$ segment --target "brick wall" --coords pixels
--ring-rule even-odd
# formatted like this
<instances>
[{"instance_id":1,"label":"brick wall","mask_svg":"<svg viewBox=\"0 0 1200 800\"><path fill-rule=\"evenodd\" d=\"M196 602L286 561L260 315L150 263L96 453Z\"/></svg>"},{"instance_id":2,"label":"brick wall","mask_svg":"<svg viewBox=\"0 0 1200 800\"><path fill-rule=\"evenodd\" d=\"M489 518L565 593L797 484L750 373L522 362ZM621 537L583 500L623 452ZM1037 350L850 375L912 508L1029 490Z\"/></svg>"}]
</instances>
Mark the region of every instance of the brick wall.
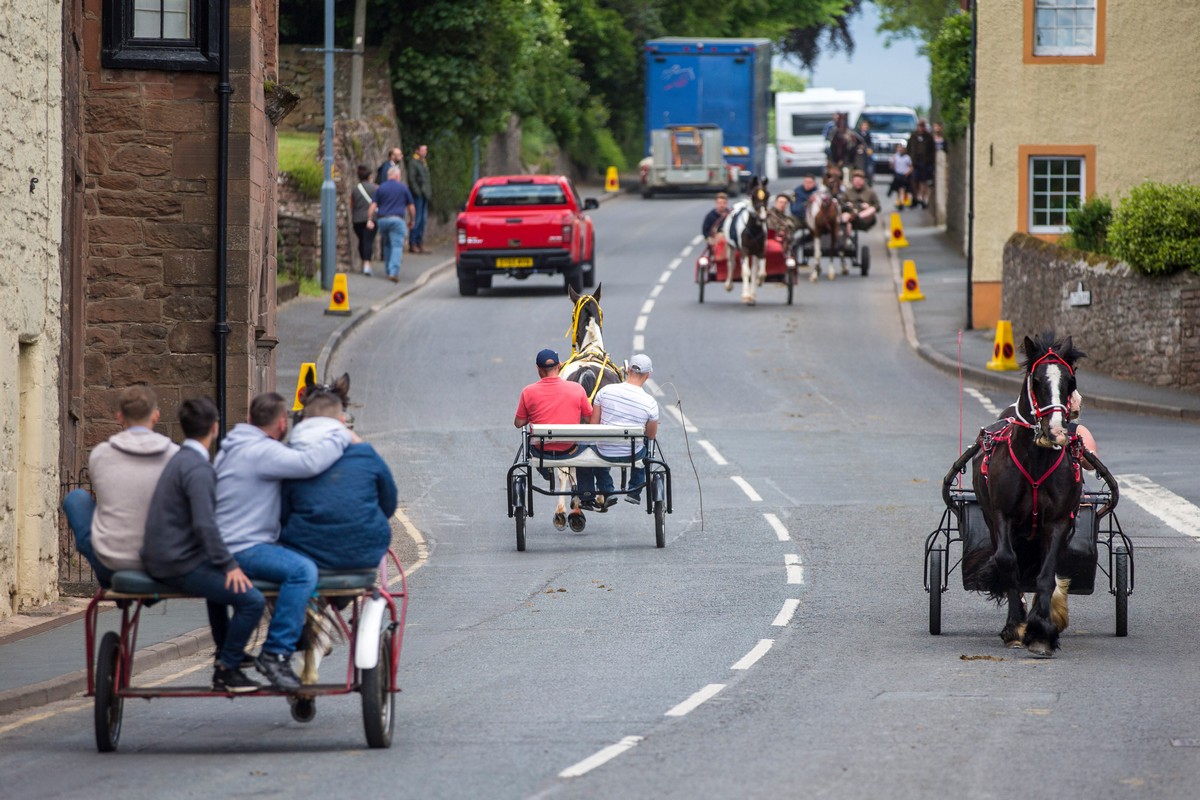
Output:
<instances>
[{"instance_id":1,"label":"brick wall","mask_svg":"<svg viewBox=\"0 0 1200 800\"><path fill-rule=\"evenodd\" d=\"M1050 328L1073 336L1075 344L1087 353L1086 369L1145 384L1200 392L1200 275L1188 272L1165 277L1148 277L1135 272L1125 264L1093 254L1066 249L1024 234L1014 234L1004 247L1002 317L1011 320L1016 339ZM1071 307L1068 296L1080 286L1091 294L1089 306Z\"/></svg>"}]
</instances>

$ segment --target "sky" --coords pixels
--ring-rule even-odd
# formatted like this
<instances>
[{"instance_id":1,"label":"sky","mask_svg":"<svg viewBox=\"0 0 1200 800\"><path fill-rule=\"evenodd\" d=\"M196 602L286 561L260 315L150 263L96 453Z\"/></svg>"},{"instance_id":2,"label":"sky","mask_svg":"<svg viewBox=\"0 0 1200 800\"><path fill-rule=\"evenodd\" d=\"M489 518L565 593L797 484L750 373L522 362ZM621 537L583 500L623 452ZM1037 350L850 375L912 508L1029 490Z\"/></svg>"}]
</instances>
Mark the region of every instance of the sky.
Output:
<instances>
[{"instance_id":1,"label":"sky","mask_svg":"<svg viewBox=\"0 0 1200 800\"><path fill-rule=\"evenodd\" d=\"M819 56L809 83L809 87L829 87L841 90L860 89L866 92L867 102L871 104L891 104L930 107L928 58L917 55L917 42L910 40L897 41L885 48L883 35L875 32L879 22L878 13L873 3L863 3L861 14L853 20L851 28L856 46L853 56L849 60L843 52ZM777 60L775 67L799 73L808 78L807 72L794 62Z\"/></svg>"}]
</instances>

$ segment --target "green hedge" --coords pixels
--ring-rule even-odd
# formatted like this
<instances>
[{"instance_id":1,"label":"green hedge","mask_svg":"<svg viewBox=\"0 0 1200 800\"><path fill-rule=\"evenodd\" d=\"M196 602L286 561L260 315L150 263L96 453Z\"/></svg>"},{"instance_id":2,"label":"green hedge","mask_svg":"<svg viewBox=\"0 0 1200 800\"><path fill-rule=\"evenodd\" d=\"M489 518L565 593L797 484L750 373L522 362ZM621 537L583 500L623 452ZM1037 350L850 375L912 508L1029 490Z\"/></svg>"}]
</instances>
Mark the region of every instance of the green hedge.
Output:
<instances>
[{"instance_id":1,"label":"green hedge","mask_svg":"<svg viewBox=\"0 0 1200 800\"><path fill-rule=\"evenodd\" d=\"M1140 272L1147 274L1170 274L1187 268L1200 275L1200 185L1171 185L1147 181L1133 189L1116 207L1108 232L1108 245L1112 254Z\"/></svg>"},{"instance_id":2,"label":"green hedge","mask_svg":"<svg viewBox=\"0 0 1200 800\"><path fill-rule=\"evenodd\" d=\"M1104 196L1092 196L1082 206L1069 210L1066 218L1070 231L1062 242L1066 246L1099 254L1109 254L1107 235L1113 216L1113 206L1111 200Z\"/></svg>"}]
</instances>

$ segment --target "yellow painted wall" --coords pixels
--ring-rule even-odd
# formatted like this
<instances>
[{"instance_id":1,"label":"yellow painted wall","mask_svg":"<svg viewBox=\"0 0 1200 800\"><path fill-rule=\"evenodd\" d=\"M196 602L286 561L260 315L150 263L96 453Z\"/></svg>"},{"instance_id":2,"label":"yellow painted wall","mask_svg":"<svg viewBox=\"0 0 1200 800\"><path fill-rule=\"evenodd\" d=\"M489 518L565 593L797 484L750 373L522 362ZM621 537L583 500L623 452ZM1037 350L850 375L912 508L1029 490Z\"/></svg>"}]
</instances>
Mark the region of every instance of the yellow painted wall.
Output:
<instances>
[{"instance_id":1,"label":"yellow painted wall","mask_svg":"<svg viewBox=\"0 0 1200 800\"><path fill-rule=\"evenodd\" d=\"M1117 198L1144 180L1200 183L1200 103L1194 56L1200 41L1200 3L1195 0L1164 0L1150 5L1142 0L1101 0L1104 13L1103 63L1041 63L1026 58L1025 9L1033 0L986 0L977 4L977 58L974 282L997 282L1001 280L1003 244L1014 231L1025 229L1018 215L1020 171L1028 168L1018 160L1018 147L1049 145L1095 145L1094 184L1086 191ZM994 313L984 317L999 317L998 296Z\"/></svg>"}]
</instances>

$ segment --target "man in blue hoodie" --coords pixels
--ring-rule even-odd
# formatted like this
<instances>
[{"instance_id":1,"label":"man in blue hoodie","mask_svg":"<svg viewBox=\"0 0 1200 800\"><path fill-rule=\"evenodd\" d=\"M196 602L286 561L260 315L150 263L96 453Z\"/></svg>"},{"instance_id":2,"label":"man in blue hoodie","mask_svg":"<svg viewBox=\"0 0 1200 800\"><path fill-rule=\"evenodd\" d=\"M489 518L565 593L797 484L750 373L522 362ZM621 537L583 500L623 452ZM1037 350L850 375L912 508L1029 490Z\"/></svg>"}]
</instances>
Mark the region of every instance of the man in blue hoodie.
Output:
<instances>
[{"instance_id":1,"label":"man in blue hoodie","mask_svg":"<svg viewBox=\"0 0 1200 800\"><path fill-rule=\"evenodd\" d=\"M264 645L254 665L279 691L295 692L301 685L289 662L303 630L308 600L314 594L318 570L310 559L279 544L282 480L314 477L336 462L351 441L361 441L342 425L328 430L328 435L306 450L294 450L280 442L287 431L287 400L273 391L252 399L248 423L237 424L224 438L214 464L217 476L217 521L225 544L249 577L278 583L280 587Z\"/></svg>"},{"instance_id":2,"label":"man in blue hoodie","mask_svg":"<svg viewBox=\"0 0 1200 800\"><path fill-rule=\"evenodd\" d=\"M397 489L390 469L369 443L357 443L349 446L338 461L318 476L302 480L288 480L283 483L281 544L305 554L322 569L362 569L377 567L391 543L390 517L396 512ZM330 392L311 395L305 405L305 418L292 431L288 441L293 448L303 450L325 440L330 426L344 425L342 399Z\"/></svg>"}]
</instances>

